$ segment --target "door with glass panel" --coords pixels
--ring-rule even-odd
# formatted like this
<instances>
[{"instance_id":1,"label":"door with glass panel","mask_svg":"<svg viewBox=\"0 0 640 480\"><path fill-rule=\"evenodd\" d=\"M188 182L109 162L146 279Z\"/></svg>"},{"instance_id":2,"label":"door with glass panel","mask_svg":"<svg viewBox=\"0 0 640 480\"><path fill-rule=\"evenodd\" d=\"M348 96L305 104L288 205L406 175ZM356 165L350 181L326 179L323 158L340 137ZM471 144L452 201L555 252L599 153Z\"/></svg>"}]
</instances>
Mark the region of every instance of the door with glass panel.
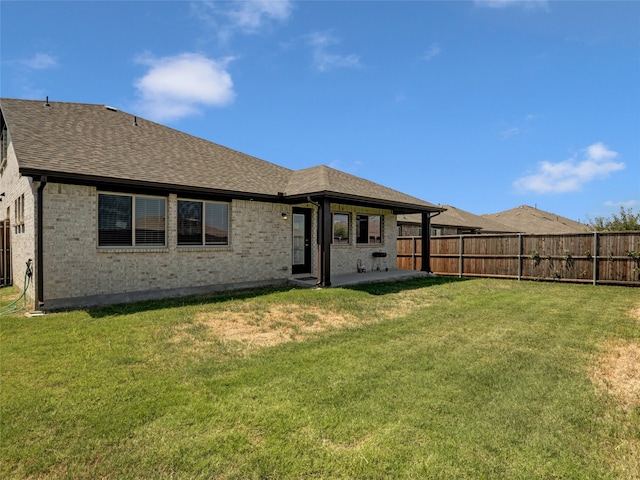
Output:
<instances>
[{"instance_id":1,"label":"door with glass panel","mask_svg":"<svg viewBox=\"0 0 640 480\"><path fill-rule=\"evenodd\" d=\"M294 208L292 222L292 274L311 273L311 209Z\"/></svg>"}]
</instances>

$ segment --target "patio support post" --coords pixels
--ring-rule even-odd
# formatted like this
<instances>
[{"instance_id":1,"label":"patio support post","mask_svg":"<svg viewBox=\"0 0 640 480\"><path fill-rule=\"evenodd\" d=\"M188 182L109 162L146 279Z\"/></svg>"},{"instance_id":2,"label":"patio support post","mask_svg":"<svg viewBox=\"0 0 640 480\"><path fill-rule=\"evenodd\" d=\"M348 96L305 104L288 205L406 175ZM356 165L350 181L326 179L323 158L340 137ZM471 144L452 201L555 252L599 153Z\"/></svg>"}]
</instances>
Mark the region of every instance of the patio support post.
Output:
<instances>
[{"instance_id":1,"label":"patio support post","mask_svg":"<svg viewBox=\"0 0 640 480\"><path fill-rule=\"evenodd\" d=\"M430 216L430 212L422 212L422 262L421 271L432 273L430 261L430 233L431 229Z\"/></svg>"},{"instance_id":2,"label":"patio support post","mask_svg":"<svg viewBox=\"0 0 640 480\"><path fill-rule=\"evenodd\" d=\"M321 199L318 218L318 237L320 248L320 254L318 260L320 267L320 277L318 280L318 284L323 287L327 287L331 286L331 256L330 252L332 235L331 203L326 197Z\"/></svg>"}]
</instances>

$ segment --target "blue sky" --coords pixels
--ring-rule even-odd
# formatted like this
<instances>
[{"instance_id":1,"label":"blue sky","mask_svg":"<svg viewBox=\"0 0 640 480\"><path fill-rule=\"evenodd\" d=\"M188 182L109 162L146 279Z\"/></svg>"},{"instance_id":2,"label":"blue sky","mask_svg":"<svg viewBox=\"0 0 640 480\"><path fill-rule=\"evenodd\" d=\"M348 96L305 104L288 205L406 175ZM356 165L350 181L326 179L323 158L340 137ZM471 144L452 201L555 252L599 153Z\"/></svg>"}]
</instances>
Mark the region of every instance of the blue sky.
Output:
<instances>
[{"instance_id":1,"label":"blue sky","mask_svg":"<svg viewBox=\"0 0 640 480\"><path fill-rule=\"evenodd\" d=\"M580 221L617 212L622 207L640 209L640 2L511 0L461 1L143 1L38 1L0 1L1 43L1 97L106 104L295 170L325 164L437 204L449 204L476 214L494 213L526 204Z\"/></svg>"}]
</instances>

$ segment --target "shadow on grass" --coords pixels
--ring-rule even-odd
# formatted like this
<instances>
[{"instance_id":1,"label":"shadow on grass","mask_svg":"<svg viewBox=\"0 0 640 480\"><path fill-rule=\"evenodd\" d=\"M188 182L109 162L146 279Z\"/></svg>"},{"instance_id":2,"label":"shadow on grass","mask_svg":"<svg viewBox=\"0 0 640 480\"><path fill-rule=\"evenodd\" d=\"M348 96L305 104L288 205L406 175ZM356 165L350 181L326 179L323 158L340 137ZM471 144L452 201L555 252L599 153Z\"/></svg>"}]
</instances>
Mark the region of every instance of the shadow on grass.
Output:
<instances>
[{"instance_id":1,"label":"shadow on grass","mask_svg":"<svg viewBox=\"0 0 640 480\"><path fill-rule=\"evenodd\" d=\"M395 294L403 291L419 289L427 287L435 286L472 280L471 278L447 277L431 277L427 278L417 278L390 282L378 283L373 283L345 286L340 288L368 293L376 296L380 295Z\"/></svg>"},{"instance_id":2,"label":"shadow on grass","mask_svg":"<svg viewBox=\"0 0 640 480\"><path fill-rule=\"evenodd\" d=\"M178 297L163 299L150 300L132 303L124 303L86 309L85 310L92 318L102 318L117 315L125 315L163 309L178 308L189 306L221 303L230 300L238 300L251 299L275 293L289 291L297 287L282 286L280 287L269 287L241 290L234 290L201 295Z\"/></svg>"},{"instance_id":3,"label":"shadow on grass","mask_svg":"<svg viewBox=\"0 0 640 480\"><path fill-rule=\"evenodd\" d=\"M133 303L125 303L87 309L85 311L93 318L103 318L118 315L127 315L156 310L176 308L199 305L215 304L232 300L247 300L282 292L287 292L293 290L307 290L303 288L287 285L289 286L269 287L241 290L234 290L201 295L142 301ZM367 293L371 295L384 295L398 293L403 291L412 290L468 280L464 278L452 277L435 277L433 278L424 278L347 286L339 288Z\"/></svg>"}]
</instances>

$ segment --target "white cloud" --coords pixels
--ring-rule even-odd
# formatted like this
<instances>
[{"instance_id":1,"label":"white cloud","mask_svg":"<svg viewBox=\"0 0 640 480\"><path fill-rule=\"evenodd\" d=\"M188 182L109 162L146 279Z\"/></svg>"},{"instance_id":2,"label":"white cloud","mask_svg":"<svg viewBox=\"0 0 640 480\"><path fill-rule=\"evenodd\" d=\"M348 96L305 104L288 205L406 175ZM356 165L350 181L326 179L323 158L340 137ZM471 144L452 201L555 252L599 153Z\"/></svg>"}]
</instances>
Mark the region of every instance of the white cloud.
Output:
<instances>
[{"instance_id":1,"label":"white cloud","mask_svg":"<svg viewBox=\"0 0 640 480\"><path fill-rule=\"evenodd\" d=\"M225 2L215 1L202 1L192 2L192 9L199 18L214 27L221 38L226 41L232 34L239 32L247 34L257 33L274 21L285 21L290 17L293 10L293 0L234 0Z\"/></svg>"},{"instance_id":2,"label":"white cloud","mask_svg":"<svg viewBox=\"0 0 640 480\"><path fill-rule=\"evenodd\" d=\"M141 96L141 100L138 106L146 115L155 120L171 120L198 113L200 106L223 106L232 102L235 97L231 76L227 70L227 65L233 58L228 58L217 61L196 53L185 53L174 56L156 59L147 55L139 57L137 61L149 67L149 71L141 78L136 81L135 85Z\"/></svg>"},{"instance_id":3,"label":"white cloud","mask_svg":"<svg viewBox=\"0 0 640 480\"><path fill-rule=\"evenodd\" d=\"M521 129L517 127L513 127L505 130L501 132L502 138L507 139L520 134L521 133Z\"/></svg>"},{"instance_id":4,"label":"white cloud","mask_svg":"<svg viewBox=\"0 0 640 480\"><path fill-rule=\"evenodd\" d=\"M421 58L424 60L429 61L433 58L441 53L442 51L438 43L434 43L429 47L425 53Z\"/></svg>"},{"instance_id":5,"label":"white cloud","mask_svg":"<svg viewBox=\"0 0 640 480\"><path fill-rule=\"evenodd\" d=\"M604 203L605 206L610 207L622 207L629 208L637 206L640 202L636 200L618 201L613 201L609 200Z\"/></svg>"},{"instance_id":6,"label":"white cloud","mask_svg":"<svg viewBox=\"0 0 640 480\"><path fill-rule=\"evenodd\" d=\"M337 40L327 33L316 32L308 35L308 41L313 50L313 59L314 65L319 71L323 72L339 68L359 68L362 66L360 62L360 57L354 54L344 55L333 54L328 52L328 46L337 43Z\"/></svg>"},{"instance_id":7,"label":"white cloud","mask_svg":"<svg viewBox=\"0 0 640 480\"><path fill-rule=\"evenodd\" d=\"M617 151L609 150L603 143L599 142L591 145L583 150L582 158L578 159L574 157L557 163L553 163L546 161L540 162L537 173L516 179L513 184L516 189L521 192L532 192L541 194L562 193L580 190L583 185L597 179L602 179L614 172L624 169L626 164L619 162L613 161L618 155Z\"/></svg>"},{"instance_id":8,"label":"white cloud","mask_svg":"<svg viewBox=\"0 0 640 480\"><path fill-rule=\"evenodd\" d=\"M244 31L252 32L260 28L266 22L270 20L284 21L290 16L292 9L292 2L285 0L252 0L250 1L237 1L233 2L233 6L228 12L228 17L232 20L234 25Z\"/></svg>"},{"instance_id":9,"label":"white cloud","mask_svg":"<svg viewBox=\"0 0 640 480\"><path fill-rule=\"evenodd\" d=\"M518 7L530 9L535 8L547 9L548 5L548 0L474 0L476 5L483 7L493 8L497 8Z\"/></svg>"},{"instance_id":10,"label":"white cloud","mask_svg":"<svg viewBox=\"0 0 640 480\"><path fill-rule=\"evenodd\" d=\"M406 101L407 97L405 93L401 91L398 92L397 91L394 97L394 101L397 103L400 103Z\"/></svg>"},{"instance_id":11,"label":"white cloud","mask_svg":"<svg viewBox=\"0 0 640 480\"><path fill-rule=\"evenodd\" d=\"M42 70L52 68L58 66L57 60L53 57L47 54L37 53L31 58L23 60L19 63L31 69Z\"/></svg>"}]
</instances>

